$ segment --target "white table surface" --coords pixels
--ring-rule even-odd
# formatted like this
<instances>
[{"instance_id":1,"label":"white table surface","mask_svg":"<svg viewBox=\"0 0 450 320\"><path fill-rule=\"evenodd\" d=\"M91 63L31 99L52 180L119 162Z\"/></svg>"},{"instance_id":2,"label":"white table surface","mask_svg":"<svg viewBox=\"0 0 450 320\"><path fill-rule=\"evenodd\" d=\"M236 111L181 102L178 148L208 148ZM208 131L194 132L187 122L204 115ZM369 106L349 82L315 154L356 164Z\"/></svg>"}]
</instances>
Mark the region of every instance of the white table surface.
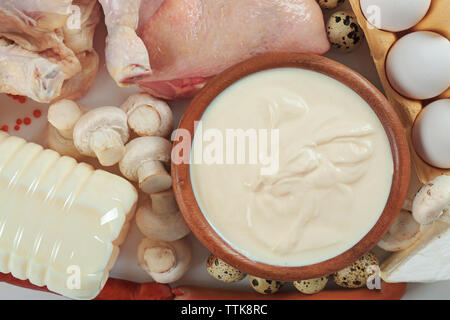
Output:
<instances>
[{"instance_id":1,"label":"white table surface","mask_svg":"<svg viewBox=\"0 0 450 320\"><path fill-rule=\"evenodd\" d=\"M98 29L96 35L96 48L101 58L101 67L94 84L88 95L80 101L84 104L91 107L97 107L107 105L120 105L129 94L140 90L133 87L124 89L118 88L106 72L103 53L104 49L105 29L102 24ZM16 118L27 116L36 108L40 108L44 111L47 107L29 100L24 104L20 104L5 96L0 94L0 125L9 124L11 134L16 134L34 142L43 143L46 113L40 120L34 120L31 126L22 126L20 131L16 133L11 129ZM134 223L133 224L128 237L122 248L117 262L110 276L140 282L146 282L151 281L150 277L137 266L136 247L142 236ZM188 273L178 284L189 284L220 288L230 288L246 290L251 290L247 280L234 284L224 284L212 278L206 273L205 262L209 252L191 235L190 240L194 248L193 266ZM380 82L366 43L351 54L343 54L331 50L326 56L342 63L359 72L381 90ZM422 284L408 284L407 292L403 299L450 299L450 281L436 283ZM0 283L0 299L67 299L58 295L16 287L5 283ZM188 102L176 102L171 104L173 108L175 119L178 121L185 109ZM418 186L418 180L412 179L411 192L417 191Z\"/></svg>"}]
</instances>

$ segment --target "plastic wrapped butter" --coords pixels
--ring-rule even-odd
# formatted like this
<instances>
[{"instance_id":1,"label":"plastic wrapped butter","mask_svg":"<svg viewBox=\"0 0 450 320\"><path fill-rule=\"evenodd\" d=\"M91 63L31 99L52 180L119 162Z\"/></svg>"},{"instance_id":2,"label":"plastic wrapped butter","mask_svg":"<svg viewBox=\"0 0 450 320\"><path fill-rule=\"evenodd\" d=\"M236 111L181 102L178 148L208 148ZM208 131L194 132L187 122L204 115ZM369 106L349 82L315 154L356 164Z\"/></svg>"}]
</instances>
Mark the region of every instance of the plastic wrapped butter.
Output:
<instances>
[{"instance_id":1,"label":"plastic wrapped butter","mask_svg":"<svg viewBox=\"0 0 450 320\"><path fill-rule=\"evenodd\" d=\"M41 146L0 132L0 273L11 273L15 277L23 280L27 279L33 284L46 287L52 291L76 299L90 299L96 297L103 287L118 256L119 246L125 238L137 201L137 192L129 182L122 178L101 170L94 170L91 166L60 155L52 150L44 150Z\"/></svg>"}]
</instances>

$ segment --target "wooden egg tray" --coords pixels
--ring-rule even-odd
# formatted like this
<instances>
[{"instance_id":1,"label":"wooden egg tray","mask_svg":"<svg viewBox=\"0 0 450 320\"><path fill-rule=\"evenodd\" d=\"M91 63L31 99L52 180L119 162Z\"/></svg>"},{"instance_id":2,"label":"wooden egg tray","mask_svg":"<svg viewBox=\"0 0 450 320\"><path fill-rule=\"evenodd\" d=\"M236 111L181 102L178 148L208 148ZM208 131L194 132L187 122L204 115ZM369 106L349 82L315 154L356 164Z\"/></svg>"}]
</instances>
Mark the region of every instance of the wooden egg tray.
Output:
<instances>
[{"instance_id":1,"label":"wooden egg tray","mask_svg":"<svg viewBox=\"0 0 450 320\"><path fill-rule=\"evenodd\" d=\"M434 100L445 98L450 98L450 88L439 97L432 100L423 101L413 100L404 97L395 91L390 85L386 75L385 66L386 57L393 44L400 38L406 34L417 31L432 31L440 34L450 39L450 0L432 0L431 7L424 19L412 28L403 32L395 33L377 29L370 24L366 19L360 7L360 0L349 0L359 23L364 32L382 84L387 97L396 110L402 121L405 128L410 146L412 159L419 179L423 184L441 174L450 174L450 169L440 169L432 166L423 161L414 150L411 139L411 130L415 120L422 108Z\"/></svg>"}]
</instances>

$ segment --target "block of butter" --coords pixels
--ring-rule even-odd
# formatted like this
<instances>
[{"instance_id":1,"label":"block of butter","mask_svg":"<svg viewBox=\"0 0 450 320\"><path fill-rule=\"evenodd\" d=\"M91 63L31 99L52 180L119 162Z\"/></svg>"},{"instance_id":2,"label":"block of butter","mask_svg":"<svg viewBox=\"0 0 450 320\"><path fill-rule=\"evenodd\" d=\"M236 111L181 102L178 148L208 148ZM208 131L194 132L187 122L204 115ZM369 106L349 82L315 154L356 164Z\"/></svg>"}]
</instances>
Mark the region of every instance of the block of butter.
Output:
<instances>
[{"instance_id":1,"label":"block of butter","mask_svg":"<svg viewBox=\"0 0 450 320\"><path fill-rule=\"evenodd\" d=\"M52 150L46 150L34 143L28 143L23 139L0 133L0 273L10 273L21 281L26 279L38 286L46 286L49 290L74 299L90 299L96 297L102 289L117 258L120 244L124 241L137 201L137 193L134 187L125 179L101 170L94 170L91 166L60 155Z\"/></svg>"}]
</instances>

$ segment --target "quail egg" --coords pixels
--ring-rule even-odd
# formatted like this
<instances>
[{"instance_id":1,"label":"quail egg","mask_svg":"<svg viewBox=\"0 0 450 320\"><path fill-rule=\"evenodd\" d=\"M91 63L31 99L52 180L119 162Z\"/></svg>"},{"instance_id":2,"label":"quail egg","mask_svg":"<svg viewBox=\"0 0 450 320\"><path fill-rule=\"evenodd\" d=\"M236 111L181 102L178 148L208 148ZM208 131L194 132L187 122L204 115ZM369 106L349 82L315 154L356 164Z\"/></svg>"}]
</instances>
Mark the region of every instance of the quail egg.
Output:
<instances>
[{"instance_id":1,"label":"quail egg","mask_svg":"<svg viewBox=\"0 0 450 320\"><path fill-rule=\"evenodd\" d=\"M325 287L328 281L328 277L327 276L323 276L323 277L306 280L302 280L293 282L293 284L298 291L305 294L314 294L319 292L323 290Z\"/></svg>"},{"instance_id":2,"label":"quail egg","mask_svg":"<svg viewBox=\"0 0 450 320\"><path fill-rule=\"evenodd\" d=\"M360 258L351 265L333 274L333 278L336 284L342 287L349 288L359 288L365 286L370 273L368 269L369 266L378 266L379 264L378 259L371 253L367 253Z\"/></svg>"},{"instance_id":3,"label":"quail egg","mask_svg":"<svg viewBox=\"0 0 450 320\"><path fill-rule=\"evenodd\" d=\"M277 292L281 287L284 283L280 281L272 280L268 280L253 276L250 276L249 279L251 285L256 292L263 294L272 294Z\"/></svg>"},{"instance_id":4,"label":"quail egg","mask_svg":"<svg viewBox=\"0 0 450 320\"><path fill-rule=\"evenodd\" d=\"M358 24L355 16L351 12L345 11L337 11L331 15L327 23L327 34L329 39L332 46L340 50L345 52L349 52L353 50L361 43L364 36L363 32Z\"/></svg>"},{"instance_id":5,"label":"quail egg","mask_svg":"<svg viewBox=\"0 0 450 320\"><path fill-rule=\"evenodd\" d=\"M243 280L247 275L237 269L228 264L222 260L211 254L208 258L206 264L207 271L210 275L218 280L229 283L232 282L237 282Z\"/></svg>"}]
</instances>

